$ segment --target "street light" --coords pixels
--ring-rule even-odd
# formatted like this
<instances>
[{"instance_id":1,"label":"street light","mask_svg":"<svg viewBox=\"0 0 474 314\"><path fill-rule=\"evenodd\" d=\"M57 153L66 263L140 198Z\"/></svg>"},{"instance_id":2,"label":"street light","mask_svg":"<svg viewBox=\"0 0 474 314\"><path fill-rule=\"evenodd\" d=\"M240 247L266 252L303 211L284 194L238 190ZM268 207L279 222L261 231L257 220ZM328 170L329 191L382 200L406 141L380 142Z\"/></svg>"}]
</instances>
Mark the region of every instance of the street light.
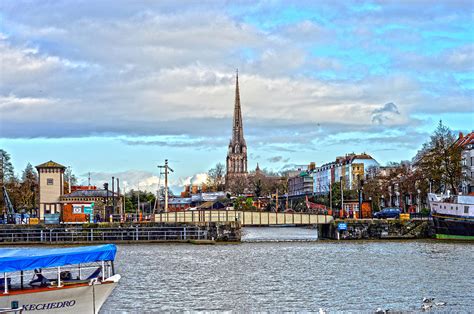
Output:
<instances>
[{"instance_id":1,"label":"street light","mask_svg":"<svg viewBox=\"0 0 474 314\"><path fill-rule=\"evenodd\" d=\"M371 211L371 216L373 216L373 211L372 198L373 197L369 196L370 205Z\"/></svg>"},{"instance_id":2,"label":"street light","mask_svg":"<svg viewBox=\"0 0 474 314\"><path fill-rule=\"evenodd\" d=\"M421 191L420 189L417 189L417 213L418 213L421 211L420 204L421 206L420 202L421 204L421 199L420 195Z\"/></svg>"}]
</instances>

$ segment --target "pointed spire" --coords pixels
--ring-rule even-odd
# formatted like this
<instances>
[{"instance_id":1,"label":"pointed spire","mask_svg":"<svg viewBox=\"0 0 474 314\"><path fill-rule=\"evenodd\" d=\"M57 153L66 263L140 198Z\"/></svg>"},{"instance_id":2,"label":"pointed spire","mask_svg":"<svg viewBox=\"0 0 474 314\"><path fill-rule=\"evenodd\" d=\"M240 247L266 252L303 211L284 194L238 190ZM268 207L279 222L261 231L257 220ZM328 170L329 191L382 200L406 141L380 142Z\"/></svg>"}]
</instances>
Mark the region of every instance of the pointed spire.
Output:
<instances>
[{"instance_id":1,"label":"pointed spire","mask_svg":"<svg viewBox=\"0 0 474 314\"><path fill-rule=\"evenodd\" d=\"M235 106L237 106L238 105L240 109L240 95L239 88L238 73L238 69L236 69L236 80L235 97Z\"/></svg>"},{"instance_id":2,"label":"pointed spire","mask_svg":"<svg viewBox=\"0 0 474 314\"><path fill-rule=\"evenodd\" d=\"M238 76L238 69L236 69L236 80L235 97L234 112L233 127L233 131L232 142L235 143L240 143L241 145L245 145L245 142L243 132L242 114L241 111L240 96Z\"/></svg>"}]
</instances>

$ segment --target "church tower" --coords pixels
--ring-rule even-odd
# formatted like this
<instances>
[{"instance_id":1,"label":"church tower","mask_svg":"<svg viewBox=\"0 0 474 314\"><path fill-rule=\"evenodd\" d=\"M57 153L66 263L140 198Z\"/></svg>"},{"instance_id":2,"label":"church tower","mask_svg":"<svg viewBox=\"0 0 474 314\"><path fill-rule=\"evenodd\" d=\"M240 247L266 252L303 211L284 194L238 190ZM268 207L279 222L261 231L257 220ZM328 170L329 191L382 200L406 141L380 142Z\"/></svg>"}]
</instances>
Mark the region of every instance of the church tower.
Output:
<instances>
[{"instance_id":1,"label":"church tower","mask_svg":"<svg viewBox=\"0 0 474 314\"><path fill-rule=\"evenodd\" d=\"M233 120L232 138L231 139L228 148L226 167L227 171L226 178L226 184L227 188L231 188L236 182L243 183L247 177L247 146L244 137L240 98L238 75L238 70L236 73L236 81L235 98Z\"/></svg>"}]
</instances>

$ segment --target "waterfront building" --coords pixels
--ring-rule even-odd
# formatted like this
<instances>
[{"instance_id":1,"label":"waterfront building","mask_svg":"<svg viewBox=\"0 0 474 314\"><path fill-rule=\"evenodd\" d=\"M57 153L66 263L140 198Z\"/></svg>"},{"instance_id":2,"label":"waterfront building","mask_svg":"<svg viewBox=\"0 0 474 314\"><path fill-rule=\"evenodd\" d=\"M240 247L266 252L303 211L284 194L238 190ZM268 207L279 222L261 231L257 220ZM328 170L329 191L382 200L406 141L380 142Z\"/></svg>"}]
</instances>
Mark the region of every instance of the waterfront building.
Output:
<instances>
[{"instance_id":1,"label":"waterfront building","mask_svg":"<svg viewBox=\"0 0 474 314\"><path fill-rule=\"evenodd\" d=\"M460 191L464 194L474 193L474 131L464 136L463 133L459 133L459 136L455 144L456 145L462 148L461 156L462 170L462 178L461 182Z\"/></svg>"},{"instance_id":2,"label":"waterfront building","mask_svg":"<svg viewBox=\"0 0 474 314\"><path fill-rule=\"evenodd\" d=\"M312 171L311 175L313 179L313 193L319 195L324 195L329 193L330 187L332 184L342 182L345 189L357 189L361 184L371 173L375 173L376 172L371 170L379 168L379 163L367 153L357 154L352 153L342 157L336 157L335 161L324 164Z\"/></svg>"},{"instance_id":3,"label":"waterfront building","mask_svg":"<svg viewBox=\"0 0 474 314\"><path fill-rule=\"evenodd\" d=\"M276 193L278 189L280 194L285 192L283 192L287 186L287 177L273 174L266 173L266 172L261 170L257 162L256 170L248 174L248 194L258 198L263 197L268 197L272 194ZM256 206L259 207L260 205Z\"/></svg>"},{"instance_id":4,"label":"waterfront building","mask_svg":"<svg viewBox=\"0 0 474 314\"><path fill-rule=\"evenodd\" d=\"M313 189L314 181L312 175L313 171L317 168L314 162L313 162L306 166L306 169L301 169L304 167L299 167L297 172L292 172L288 179L288 196L298 196L309 195L313 194L314 188Z\"/></svg>"},{"instance_id":5,"label":"waterfront building","mask_svg":"<svg viewBox=\"0 0 474 314\"><path fill-rule=\"evenodd\" d=\"M62 216L62 220L66 222L81 222L86 221L86 215L89 215L89 221L93 221L97 217L104 221L108 221L110 216L120 214L124 212L123 203L124 205L124 195L104 189L97 189L94 185L93 187L85 186L83 190L79 187L75 187L73 192L61 196L60 201L63 206Z\"/></svg>"},{"instance_id":6,"label":"waterfront building","mask_svg":"<svg viewBox=\"0 0 474 314\"><path fill-rule=\"evenodd\" d=\"M61 213L62 205L59 198L64 194L64 172L66 167L51 160L36 166L38 174L39 188L39 218L43 220L45 214L57 214Z\"/></svg>"},{"instance_id":7,"label":"waterfront building","mask_svg":"<svg viewBox=\"0 0 474 314\"><path fill-rule=\"evenodd\" d=\"M191 197L173 197L175 198L170 198L168 202L168 211L172 212L179 211L185 211L189 209L191 207L192 201Z\"/></svg>"},{"instance_id":8,"label":"waterfront building","mask_svg":"<svg viewBox=\"0 0 474 314\"><path fill-rule=\"evenodd\" d=\"M247 187L247 145L244 137L240 98L238 75L237 71L236 78L235 96L233 120L232 136L228 148L226 163L226 188L233 192L242 193Z\"/></svg>"}]
</instances>

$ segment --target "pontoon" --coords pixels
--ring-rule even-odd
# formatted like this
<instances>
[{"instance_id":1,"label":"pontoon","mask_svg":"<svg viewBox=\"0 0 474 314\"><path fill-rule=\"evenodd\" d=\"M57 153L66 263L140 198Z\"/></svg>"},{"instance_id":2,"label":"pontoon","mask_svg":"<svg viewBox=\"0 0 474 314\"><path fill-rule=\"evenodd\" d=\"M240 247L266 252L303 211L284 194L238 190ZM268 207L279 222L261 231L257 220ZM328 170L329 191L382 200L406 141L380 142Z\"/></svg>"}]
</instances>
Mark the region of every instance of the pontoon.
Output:
<instances>
[{"instance_id":1,"label":"pontoon","mask_svg":"<svg viewBox=\"0 0 474 314\"><path fill-rule=\"evenodd\" d=\"M0 313L26 312L31 311L53 313L97 313L120 280L120 275L114 273L114 262L116 251L116 245L109 244L105 245L65 248L0 248L0 290Z\"/></svg>"}]
</instances>

